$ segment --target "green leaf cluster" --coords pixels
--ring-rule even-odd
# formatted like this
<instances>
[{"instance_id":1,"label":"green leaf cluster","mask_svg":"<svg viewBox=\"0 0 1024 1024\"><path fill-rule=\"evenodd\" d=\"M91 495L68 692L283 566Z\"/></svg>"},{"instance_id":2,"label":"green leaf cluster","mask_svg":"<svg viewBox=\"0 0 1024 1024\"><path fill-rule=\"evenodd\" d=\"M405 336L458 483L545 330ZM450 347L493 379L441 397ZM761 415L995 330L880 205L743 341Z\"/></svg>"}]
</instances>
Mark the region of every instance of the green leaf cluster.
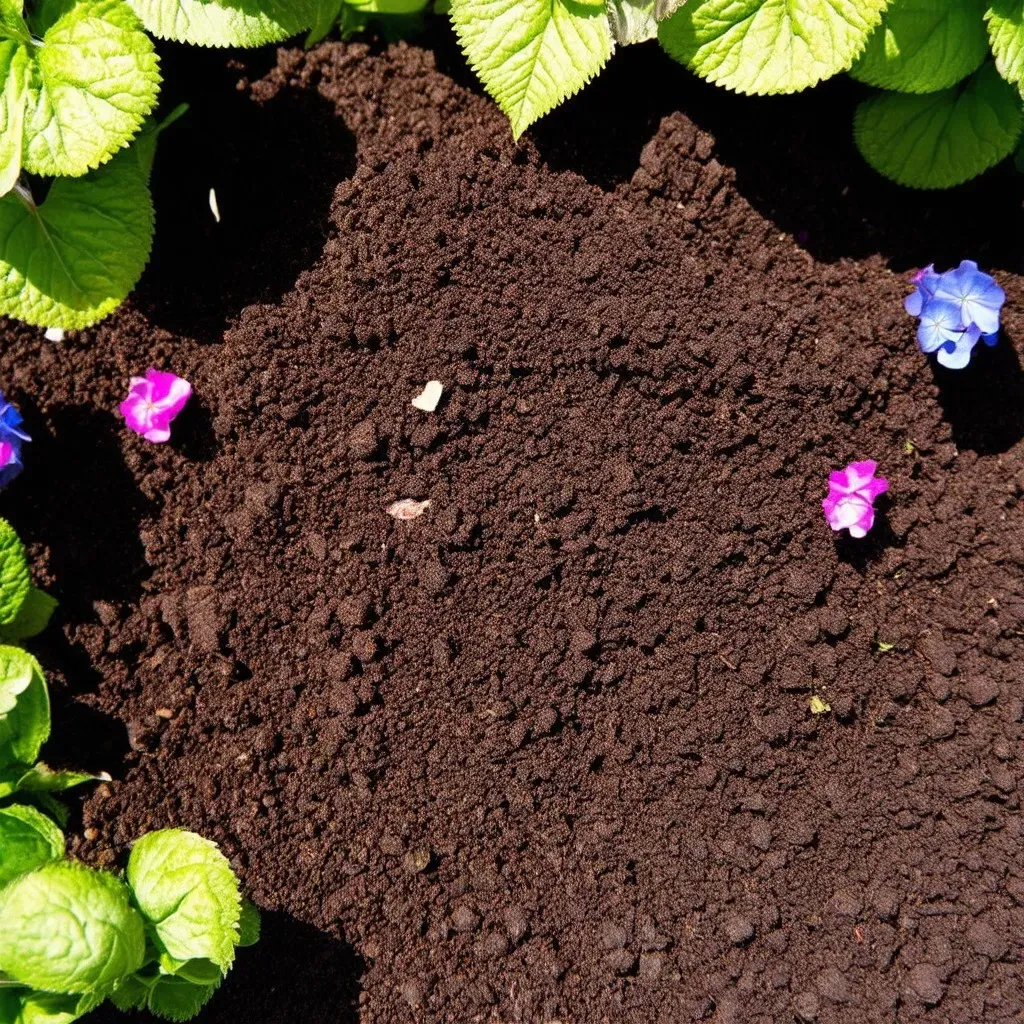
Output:
<instances>
[{"instance_id":1,"label":"green leaf cluster","mask_svg":"<svg viewBox=\"0 0 1024 1024\"><path fill-rule=\"evenodd\" d=\"M952 187L977 176L1015 152L1024 129L1021 88L1024 77L1024 5L1012 0L893 0L851 73L854 78L883 90L861 102L854 119L855 142L866 160L879 172L900 184L927 189Z\"/></svg>"},{"instance_id":2,"label":"green leaf cluster","mask_svg":"<svg viewBox=\"0 0 1024 1024\"><path fill-rule=\"evenodd\" d=\"M5 641L33 636L45 627L56 602L32 586L24 548L10 524L0 518L0 651L0 1024L70 1024L108 998L123 1009L142 1009L173 1021L188 1020L208 1001L233 963L237 946L253 944L259 937L259 912L242 898L238 881L229 863L214 843L185 830L169 829L143 835L132 850L124 879L65 859L65 838L53 818L65 818L52 793L100 777L74 772L54 772L36 759L50 732L50 706L45 678L39 663L28 652ZM136 148L133 158L147 164L153 149Z\"/></svg>"},{"instance_id":3,"label":"green leaf cluster","mask_svg":"<svg viewBox=\"0 0 1024 1024\"><path fill-rule=\"evenodd\" d=\"M0 0L0 313L36 326L78 329L92 325L118 307L138 281L148 261L153 239L154 215L149 189L149 164L158 127L152 121L162 79L152 37L205 46L257 46L307 31L319 39L346 17L420 9L427 0L187 0L27 0ZM53 179L43 200L41 190L29 176Z\"/></svg>"},{"instance_id":4,"label":"green leaf cluster","mask_svg":"<svg viewBox=\"0 0 1024 1024\"><path fill-rule=\"evenodd\" d=\"M59 816L62 811L51 795L99 777L82 772L54 771L38 760L42 746L50 736L50 706L47 685L41 666L31 654L15 644L35 636L45 628L57 604L53 598L32 585L25 550L13 527L6 520L0 519L0 813L13 809L3 806L15 796L37 803ZM11 869L5 860L7 850L0 844L0 882ZM9 820L2 827L15 828Z\"/></svg>"},{"instance_id":5,"label":"green leaf cluster","mask_svg":"<svg viewBox=\"0 0 1024 1024\"><path fill-rule=\"evenodd\" d=\"M514 136L584 86L608 62L614 47L657 39L668 54L705 79L740 93L766 95L798 92L844 71L860 81L884 91L862 102L855 116L855 141L869 164L899 183L924 188L950 187L972 178L1010 155L1019 145L1023 127L1021 93L1024 88L1024 4L1019 0L616 0L450 0L451 16L462 48L486 88L509 118Z\"/></svg>"},{"instance_id":6,"label":"green leaf cluster","mask_svg":"<svg viewBox=\"0 0 1024 1024\"><path fill-rule=\"evenodd\" d=\"M238 881L225 857L212 842L185 830L169 829L143 835L132 850L125 879L63 859L64 838L54 824L34 808L17 806L0 810L0 919L0 1024L69 1024L108 998L123 1010L145 1009L167 1020L182 1021L192 1018L211 997L232 964L236 947L258 940L258 912L241 898Z\"/></svg>"}]
</instances>

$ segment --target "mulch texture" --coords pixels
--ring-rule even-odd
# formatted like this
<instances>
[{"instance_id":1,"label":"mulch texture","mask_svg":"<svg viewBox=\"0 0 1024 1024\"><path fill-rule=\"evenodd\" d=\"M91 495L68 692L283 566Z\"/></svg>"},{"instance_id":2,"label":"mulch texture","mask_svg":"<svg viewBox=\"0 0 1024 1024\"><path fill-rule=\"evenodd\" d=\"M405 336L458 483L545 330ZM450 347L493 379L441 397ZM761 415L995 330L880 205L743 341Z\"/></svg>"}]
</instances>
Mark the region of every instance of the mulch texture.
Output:
<instances>
[{"instance_id":1,"label":"mulch texture","mask_svg":"<svg viewBox=\"0 0 1024 1024\"><path fill-rule=\"evenodd\" d=\"M1024 398L1020 204L1002 176L951 195L902 194L862 170L849 142L850 85L780 102L742 100L701 86L649 49L623 55L596 85L518 144L443 37L434 49L352 43L234 57L169 55L169 100L193 90L193 116L166 134L156 176L160 240L138 295L110 321L55 346L16 324L5 326L0 382L29 420L28 471L3 497L3 511L29 539L40 577L63 600L60 624L40 645L56 691L54 759L113 773L82 802L75 854L97 864L119 863L142 830L180 824L217 839L266 913L264 942L248 951L202 1018L209 1022L746 1022L1019 1021L1024 1010L1024 821L1019 814L1024 706ZM959 375L931 368L901 304L913 266L971 257L996 274L1008 293L1004 338ZM145 444L115 417L129 375L153 364L186 375L197 393L166 447ZM874 457L891 486L875 530L862 542L831 534L820 511L829 470ZM436 413L418 412L409 401L433 377L446 389ZM397 522L385 508L404 497L431 501L421 518ZM205 201L213 185L224 220L214 224Z\"/></svg>"}]
</instances>

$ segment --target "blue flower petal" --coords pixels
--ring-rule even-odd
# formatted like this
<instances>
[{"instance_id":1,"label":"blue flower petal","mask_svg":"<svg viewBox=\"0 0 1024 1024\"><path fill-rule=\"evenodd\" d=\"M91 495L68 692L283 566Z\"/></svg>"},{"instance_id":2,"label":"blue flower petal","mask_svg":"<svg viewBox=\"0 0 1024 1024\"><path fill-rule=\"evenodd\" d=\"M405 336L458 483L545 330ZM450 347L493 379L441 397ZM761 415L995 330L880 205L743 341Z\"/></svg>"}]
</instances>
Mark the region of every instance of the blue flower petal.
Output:
<instances>
[{"instance_id":1,"label":"blue flower petal","mask_svg":"<svg viewBox=\"0 0 1024 1024\"><path fill-rule=\"evenodd\" d=\"M978 339L978 335L970 331L965 331L951 349L945 344L937 353L937 359L940 364L949 369L964 369L969 363L973 349Z\"/></svg>"},{"instance_id":2,"label":"blue flower petal","mask_svg":"<svg viewBox=\"0 0 1024 1024\"><path fill-rule=\"evenodd\" d=\"M993 347L997 344L999 335L997 331L991 333L982 335L982 339L987 346Z\"/></svg>"},{"instance_id":3,"label":"blue flower petal","mask_svg":"<svg viewBox=\"0 0 1024 1024\"><path fill-rule=\"evenodd\" d=\"M917 335L919 346L923 352L930 353L935 351L946 342L958 340L963 332L960 323L959 307L953 303L938 299L932 299L923 307Z\"/></svg>"}]
</instances>

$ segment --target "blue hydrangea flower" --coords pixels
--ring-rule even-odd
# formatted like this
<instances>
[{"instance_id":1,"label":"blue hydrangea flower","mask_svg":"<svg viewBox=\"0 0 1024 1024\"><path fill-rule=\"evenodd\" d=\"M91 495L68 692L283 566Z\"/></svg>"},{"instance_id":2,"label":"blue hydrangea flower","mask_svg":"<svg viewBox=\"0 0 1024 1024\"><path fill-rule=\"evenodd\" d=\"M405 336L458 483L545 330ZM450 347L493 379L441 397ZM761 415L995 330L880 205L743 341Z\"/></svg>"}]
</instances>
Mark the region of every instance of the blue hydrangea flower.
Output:
<instances>
[{"instance_id":1,"label":"blue hydrangea flower","mask_svg":"<svg viewBox=\"0 0 1024 1024\"><path fill-rule=\"evenodd\" d=\"M934 299L954 302L960 308L962 321L965 327L974 323L984 335L998 332L1000 324L1000 312L1006 298L1005 293L992 277L980 271L974 261L964 260L958 268L940 275L934 291Z\"/></svg>"},{"instance_id":2,"label":"blue hydrangea flower","mask_svg":"<svg viewBox=\"0 0 1024 1024\"><path fill-rule=\"evenodd\" d=\"M941 274L935 272L933 264L917 272L912 279L916 289L904 301L905 310L920 320L917 336L920 349L926 353L936 352L940 365L956 370L967 366L975 346L980 338L989 346L995 345L998 339L1000 313L1006 295L992 277L979 270L976 262L965 260L956 268Z\"/></svg>"},{"instance_id":3,"label":"blue hydrangea flower","mask_svg":"<svg viewBox=\"0 0 1024 1024\"><path fill-rule=\"evenodd\" d=\"M21 447L23 443L32 439L21 428L23 421L19 411L5 399L0 391L0 488L6 487L22 470Z\"/></svg>"}]
</instances>

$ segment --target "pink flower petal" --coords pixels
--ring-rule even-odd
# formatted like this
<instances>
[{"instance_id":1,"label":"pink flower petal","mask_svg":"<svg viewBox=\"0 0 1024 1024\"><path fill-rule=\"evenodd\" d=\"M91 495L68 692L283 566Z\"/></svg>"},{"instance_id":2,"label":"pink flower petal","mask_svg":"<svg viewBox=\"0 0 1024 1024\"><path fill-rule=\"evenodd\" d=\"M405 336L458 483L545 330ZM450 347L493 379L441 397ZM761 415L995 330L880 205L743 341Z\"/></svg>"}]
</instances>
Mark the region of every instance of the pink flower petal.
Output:
<instances>
[{"instance_id":1,"label":"pink flower petal","mask_svg":"<svg viewBox=\"0 0 1024 1024\"><path fill-rule=\"evenodd\" d=\"M166 442L170 437L170 424L187 402L192 392L191 384L174 374L149 368L144 378L131 377L128 397L120 404L119 409L129 428L142 435L146 440L156 443Z\"/></svg>"}]
</instances>

